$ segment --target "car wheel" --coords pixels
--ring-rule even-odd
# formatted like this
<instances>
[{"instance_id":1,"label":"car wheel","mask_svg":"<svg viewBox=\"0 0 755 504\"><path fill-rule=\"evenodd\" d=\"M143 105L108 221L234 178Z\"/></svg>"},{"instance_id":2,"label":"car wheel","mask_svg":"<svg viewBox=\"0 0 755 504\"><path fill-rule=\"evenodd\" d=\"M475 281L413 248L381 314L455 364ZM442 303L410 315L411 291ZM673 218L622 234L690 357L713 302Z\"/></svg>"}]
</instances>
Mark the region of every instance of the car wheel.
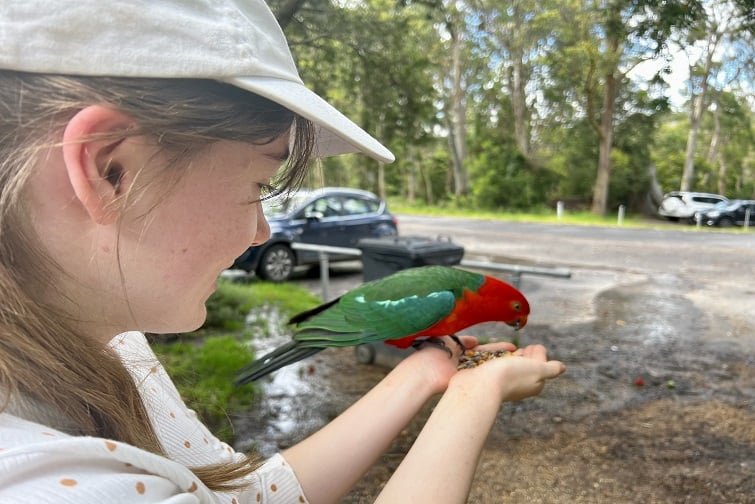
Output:
<instances>
[{"instance_id":1,"label":"car wheel","mask_svg":"<svg viewBox=\"0 0 755 504\"><path fill-rule=\"evenodd\" d=\"M734 225L733 221L731 219L727 218L721 218L719 222L719 226L722 227L730 227Z\"/></svg>"},{"instance_id":2,"label":"car wheel","mask_svg":"<svg viewBox=\"0 0 755 504\"><path fill-rule=\"evenodd\" d=\"M284 244L276 244L269 247L263 254L258 267L258 274L261 278L275 282L282 282L287 280L291 277L295 264L295 256L291 248Z\"/></svg>"},{"instance_id":3,"label":"car wheel","mask_svg":"<svg viewBox=\"0 0 755 504\"><path fill-rule=\"evenodd\" d=\"M396 227L392 226L379 226L375 232L376 236L380 238L384 237L395 236L398 234Z\"/></svg>"},{"instance_id":4,"label":"car wheel","mask_svg":"<svg viewBox=\"0 0 755 504\"><path fill-rule=\"evenodd\" d=\"M363 344L355 347L355 354L357 362L364 364L371 364L374 362L376 353L375 349L372 345L368 344Z\"/></svg>"}]
</instances>

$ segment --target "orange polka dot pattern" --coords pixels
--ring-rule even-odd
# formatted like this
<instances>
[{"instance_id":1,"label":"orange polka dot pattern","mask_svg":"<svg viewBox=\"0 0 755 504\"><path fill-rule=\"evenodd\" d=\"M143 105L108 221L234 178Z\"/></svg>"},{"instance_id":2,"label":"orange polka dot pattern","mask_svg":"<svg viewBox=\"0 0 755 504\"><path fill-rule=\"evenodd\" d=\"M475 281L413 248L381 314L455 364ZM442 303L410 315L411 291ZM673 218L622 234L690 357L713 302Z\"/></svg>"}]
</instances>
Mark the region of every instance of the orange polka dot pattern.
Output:
<instances>
[{"instance_id":1,"label":"orange polka dot pattern","mask_svg":"<svg viewBox=\"0 0 755 504\"><path fill-rule=\"evenodd\" d=\"M154 355L141 333L127 333L115 337L110 346L123 360L137 384L159 439L168 457L161 457L116 440L69 436L53 427L16 417L7 412L0 412L0 468L3 478L14 483L10 489L0 484L0 502L30 502L28 495L43 492L55 496L55 502L62 504L91 504L111 501L138 502L142 499L152 502L167 500L179 494L192 494L201 502L218 502L228 504L247 502L284 503L307 502L293 472L281 455L275 455L249 477L250 487L239 493L212 494L188 468L237 460L242 456L220 441L199 421L195 412L187 409L171 380Z\"/></svg>"}]
</instances>

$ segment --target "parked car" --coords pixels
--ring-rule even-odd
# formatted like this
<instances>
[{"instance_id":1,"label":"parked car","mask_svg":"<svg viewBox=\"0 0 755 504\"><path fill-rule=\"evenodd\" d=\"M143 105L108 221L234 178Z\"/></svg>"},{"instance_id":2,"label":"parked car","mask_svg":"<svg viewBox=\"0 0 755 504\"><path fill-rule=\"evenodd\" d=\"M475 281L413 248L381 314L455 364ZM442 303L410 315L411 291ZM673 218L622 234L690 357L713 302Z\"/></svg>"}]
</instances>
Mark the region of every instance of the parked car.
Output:
<instances>
[{"instance_id":1,"label":"parked car","mask_svg":"<svg viewBox=\"0 0 755 504\"><path fill-rule=\"evenodd\" d=\"M665 195L657 213L661 216L673 221L684 220L694 222L695 212L700 212L710 209L717 204L723 202L728 202L727 198L721 195L708 193L681 191L673 191Z\"/></svg>"},{"instance_id":2,"label":"parked car","mask_svg":"<svg viewBox=\"0 0 755 504\"><path fill-rule=\"evenodd\" d=\"M297 265L316 264L319 260L318 252L294 250L290 244L297 242L342 247L354 247L361 238L374 238L398 234L397 219L388 211L386 203L371 192L343 187L330 187L316 190L299 190L286 199L279 198L263 202L263 207L271 228L271 239L260 246L251 247L236 260L233 267L258 274L261 278L278 282L288 280ZM353 260L355 256L345 255L329 255L330 261Z\"/></svg>"},{"instance_id":3,"label":"parked car","mask_svg":"<svg viewBox=\"0 0 755 504\"><path fill-rule=\"evenodd\" d=\"M748 218L749 225L755 224L755 200L733 200L726 202L722 202L716 205L711 209L699 213L701 222L709 226L729 227L734 225L743 226Z\"/></svg>"}]
</instances>

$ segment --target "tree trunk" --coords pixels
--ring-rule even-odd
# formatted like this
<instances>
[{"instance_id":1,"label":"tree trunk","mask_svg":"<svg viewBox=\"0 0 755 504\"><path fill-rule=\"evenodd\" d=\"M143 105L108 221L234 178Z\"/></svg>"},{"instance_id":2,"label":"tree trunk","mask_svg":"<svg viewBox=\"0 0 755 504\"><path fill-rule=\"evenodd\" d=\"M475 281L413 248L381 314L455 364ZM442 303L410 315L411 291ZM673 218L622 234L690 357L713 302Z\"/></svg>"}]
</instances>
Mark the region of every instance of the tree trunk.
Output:
<instances>
[{"instance_id":1,"label":"tree trunk","mask_svg":"<svg viewBox=\"0 0 755 504\"><path fill-rule=\"evenodd\" d=\"M693 99L690 129L687 140L683 170L680 188L681 191L690 191L693 187L695 173L694 160L698 134L704 108L704 98L706 85L703 83L703 91Z\"/></svg>"},{"instance_id":2,"label":"tree trunk","mask_svg":"<svg viewBox=\"0 0 755 504\"><path fill-rule=\"evenodd\" d=\"M649 216L658 216L657 212L663 198L663 192L657 178L657 170L654 163L650 163L647 169L647 173L649 181L648 188L645 199L640 210L645 214Z\"/></svg>"},{"instance_id":3,"label":"tree trunk","mask_svg":"<svg viewBox=\"0 0 755 504\"><path fill-rule=\"evenodd\" d=\"M290 23L294 16L306 1L307 0L286 0L280 4L280 6L275 13L276 18L281 27L284 31L288 24Z\"/></svg>"},{"instance_id":4,"label":"tree trunk","mask_svg":"<svg viewBox=\"0 0 755 504\"><path fill-rule=\"evenodd\" d=\"M527 80L526 75L526 68L523 61L523 56L520 50L516 50L517 54L512 54L513 63L510 75L509 82L510 91L514 121L515 138L517 147L524 158L529 160L530 154L530 134L529 113L526 102L526 92L525 88Z\"/></svg>"},{"instance_id":5,"label":"tree trunk","mask_svg":"<svg viewBox=\"0 0 755 504\"><path fill-rule=\"evenodd\" d=\"M726 195L727 186L726 181L728 167L726 162L724 156L719 157L719 165L717 185L718 185L718 194Z\"/></svg>"},{"instance_id":6,"label":"tree trunk","mask_svg":"<svg viewBox=\"0 0 755 504\"><path fill-rule=\"evenodd\" d=\"M425 196L426 202L429 206L434 204L434 199L432 187L432 183L426 169L420 163L419 170L420 176L424 182Z\"/></svg>"},{"instance_id":7,"label":"tree trunk","mask_svg":"<svg viewBox=\"0 0 755 504\"><path fill-rule=\"evenodd\" d=\"M467 176L464 164L466 156L466 115L465 94L463 86L463 75L462 56L463 40L457 27L450 24L457 22L458 12L454 12L453 19L449 25L449 31L451 35L451 75L452 87L450 93L450 103L448 109L449 145L452 155L452 164L454 183L454 194L458 196L467 194Z\"/></svg>"},{"instance_id":8,"label":"tree trunk","mask_svg":"<svg viewBox=\"0 0 755 504\"><path fill-rule=\"evenodd\" d=\"M710 143L709 145L707 159L708 163L712 164L716 162L718 156L721 140L720 136L721 132L720 115L720 105L717 100L714 99L712 105L714 105L714 130L712 134Z\"/></svg>"},{"instance_id":9,"label":"tree trunk","mask_svg":"<svg viewBox=\"0 0 755 504\"><path fill-rule=\"evenodd\" d=\"M386 199L385 180L385 176L384 163L378 161L378 193L380 198L384 200Z\"/></svg>"},{"instance_id":10,"label":"tree trunk","mask_svg":"<svg viewBox=\"0 0 755 504\"><path fill-rule=\"evenodd\" d=\"M612 72L606 76L604 88L604 96L601 117L599 140L599 160L595 184L593 190L593 195L591 211L595 214L602 215L606 213L611 170L611 154L613 139L613 121L618 82L615 73Z\"/></svg>"},{"instance_id":11,"label":"tree trunk","mask_svg":"<svg viewBox=\"0 0 755 504\"><path fill-rule=\"evenodd\" d=\"M712 165L718 163L717 188L718 194L726 195L726 187L727 165L723 155L719 155L723 142L721 138L721 123L720 119L721 111L720 103L714 99L715 108L713 113L714 117L714 129L708 151L707 161Z\"/></svg>"},{"instance_id":12,"label":"tree trunk","mask_svg":"<svg viewBox=\"0 0 755 504\"><path fill-rule=\"evenodd\" d=\"M414 203L416 199L416 169L414 149L410 146L407 149L406 161L407 159L407 189L406 198L409 203Z\"/></svg>"},{"instance_id":13,"label":"tree trunk","mask_svg":"<svg viewBox=\"0 0 755 504\"><path fill-rule=\"evenodd\" d=\"M709 35L706 58L703 69L703 76L700 93L691 100L692 106L690 117L690 129L687 141L683 171L680 188L681 191L690 191L693 187L695 173L694 159L697 143L698 134L702 118L705 108L705 102L708 86L708 79L712 64L713 57L718 41L718 35L714 32ZM692 73L692 68L690 68L690 76Z\"/></svg>"}]
</instances>

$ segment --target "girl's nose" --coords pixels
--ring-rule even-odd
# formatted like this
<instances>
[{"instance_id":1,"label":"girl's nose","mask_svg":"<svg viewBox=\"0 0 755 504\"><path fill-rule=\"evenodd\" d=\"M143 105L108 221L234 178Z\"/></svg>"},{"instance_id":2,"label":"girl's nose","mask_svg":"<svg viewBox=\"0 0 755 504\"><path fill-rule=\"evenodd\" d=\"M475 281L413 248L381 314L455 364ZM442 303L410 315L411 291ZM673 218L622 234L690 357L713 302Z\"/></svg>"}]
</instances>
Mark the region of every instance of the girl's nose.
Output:
<instances>
[{"instance_id":1,"label":"girl's nose","mask_svg":"<svg viewBox=\"0 0 755 504\"><path fill-rule=\"evenodd\" d=\"M252 245L253 244L255 246L260 245L267 241L271 235L270 227L264 214L262 206L259 201L257 204L257 220L256 231Z\"/></svg>"}]
</instances>

